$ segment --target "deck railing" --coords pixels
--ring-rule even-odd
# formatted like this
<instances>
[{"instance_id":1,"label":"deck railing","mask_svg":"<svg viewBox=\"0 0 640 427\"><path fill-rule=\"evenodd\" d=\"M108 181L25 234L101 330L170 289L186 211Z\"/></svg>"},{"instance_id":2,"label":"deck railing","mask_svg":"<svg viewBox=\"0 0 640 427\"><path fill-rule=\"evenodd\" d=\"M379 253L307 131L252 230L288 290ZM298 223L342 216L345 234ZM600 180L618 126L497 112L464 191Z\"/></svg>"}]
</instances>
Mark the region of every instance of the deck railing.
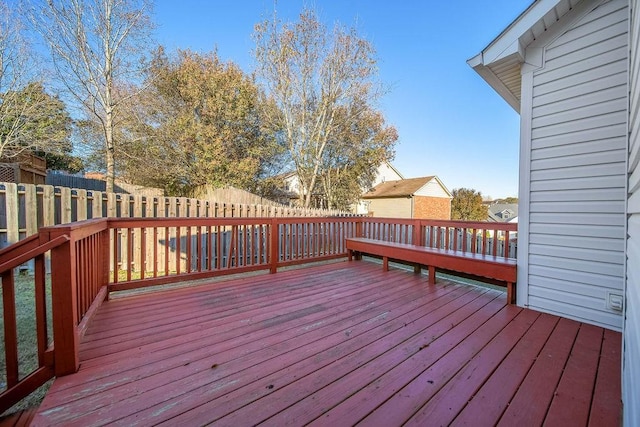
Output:
<instances>
[{"instance_id":1,"label":"deck railing","mask_svg":"<svg viewBox=\"0 0 640 427\"><path fill-rule=\"evenodd\" d=\"M361 236L381 240L397 243L411 244L466 253L477 253L507 258L517 258L517 223L500 223L434 220L389 219L383 218L363 218L361 224Z\"/></svg>"},{"instance_id":2,"label":"deck railing","mask_svg":"<svg viewBox=\"0 0 640 427\"><path fill-rule=\"evenodd\" d=\"M169 283L177 281L262 270L276 271L279 267L325 260L346 256L345 237L355 236L357 218L340 217L332 218L311 217L307 218L197 218L147 219L111 219L109 223L111 246L109 291L118 291Z\"/></svg>"},{"instance_id":3,"label":"deck railing","mask_svg":"<svg viewBox=\"0 0 640 427\"><path fill-rule=\"evenodd\" d=\"M0 414L52 377L76 372L79 366L78 345L91 317L112 292L229 274L266 270L275 273L280 267L339 258L348 256L344 240L348 237L361 236L402 243L417 244L466 252L479 252L497 256L516 257L516 224L475 223L466 222L348 217L296 217L292 218L102 218L40 229L39 234L0 251L0 272L3 302L5 379L0 396ZM14 269L32 259L34 267L38 367L22 374L18 356L18 334ZM46 292L50 292L52 338L48 332ZM45 266L48 255L51 263L51 279L47 280Z\"/></svg>"}]
</instances>

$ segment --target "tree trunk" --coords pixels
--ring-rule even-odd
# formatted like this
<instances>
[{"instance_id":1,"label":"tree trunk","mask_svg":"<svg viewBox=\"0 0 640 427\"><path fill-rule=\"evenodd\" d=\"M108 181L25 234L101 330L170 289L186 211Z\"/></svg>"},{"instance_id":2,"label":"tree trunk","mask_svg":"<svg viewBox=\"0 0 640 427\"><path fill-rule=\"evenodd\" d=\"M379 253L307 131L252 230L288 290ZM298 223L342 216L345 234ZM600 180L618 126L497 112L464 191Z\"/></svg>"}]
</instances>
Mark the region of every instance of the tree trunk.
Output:
<instances>
[{"instance_id":1,"label":"tree trunk","mask_svg":"<svg viewBox=\"0 0 640 427\"><path fill-rule=\"evenodd\" d=\"M115 157L114 155L115 151L113 139L113 111L109 108L106 112L105 127L106 151L106 192L114 192L115 168Z\"/></svg>"}]
</instances>

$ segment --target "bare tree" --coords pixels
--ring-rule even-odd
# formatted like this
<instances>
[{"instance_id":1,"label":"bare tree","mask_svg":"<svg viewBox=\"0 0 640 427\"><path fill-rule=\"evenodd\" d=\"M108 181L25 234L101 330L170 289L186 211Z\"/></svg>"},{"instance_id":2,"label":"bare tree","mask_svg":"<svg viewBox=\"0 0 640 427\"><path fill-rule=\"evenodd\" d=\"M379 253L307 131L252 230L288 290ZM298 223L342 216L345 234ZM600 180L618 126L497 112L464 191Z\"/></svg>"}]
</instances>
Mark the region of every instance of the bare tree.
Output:
<instances>
[{"instance_id":1,"label":"bare tree","mask_svg":"<svg viewBox=\"0 0 640 427\"><path fill-rule=\"evenodd\" d=\"M4 2L0 2L0 158L9 158L17 156L25 151L60 152L64 144L68 142L66 128L68 121L63 115L64 106L60 101L46 93L39 79L37 64L29 44L23 34L23 25L16 13L8 8Z\"/></svg>"},{"instance_id":2,"label":"bare tree","mask_svg":"<svg viewBox=\"0 0 640 427\"><path fill-rule=\"evenodd\" d=\"M304 10L297 23L282 23L275 18L256 25L254 33L257 68L256 73L277 106L276 114L271 115L272 125L281 129L304 194L304 206L309 207L317 183L325 165L325 151L341 130L357 125L363 111L369 111L382 92L375 80L377 72L374 48L367 40L359 37L354 29L347 30L338 25L329 33L313 10Z\"/></svg>"},{"instance_id":3,"label":"bare tree","mask_svg":"<svg viewBox=\"0 0 640 427\"><path fill-rule=\"evenodd\" d=\"M50 51L54 68L58 78L81 109L89 114L102 133L107 179L107 191L112 191L115 174L117 143L114 130L119 107L123 101L115 89L119 82L140 79L142 63L141 59L146 49L151 27L149 15L151 6L147 0L52 0L42 1L34 0L30 12L30 18L35 27L43 37Z\"/></svg>"}]
</instances>

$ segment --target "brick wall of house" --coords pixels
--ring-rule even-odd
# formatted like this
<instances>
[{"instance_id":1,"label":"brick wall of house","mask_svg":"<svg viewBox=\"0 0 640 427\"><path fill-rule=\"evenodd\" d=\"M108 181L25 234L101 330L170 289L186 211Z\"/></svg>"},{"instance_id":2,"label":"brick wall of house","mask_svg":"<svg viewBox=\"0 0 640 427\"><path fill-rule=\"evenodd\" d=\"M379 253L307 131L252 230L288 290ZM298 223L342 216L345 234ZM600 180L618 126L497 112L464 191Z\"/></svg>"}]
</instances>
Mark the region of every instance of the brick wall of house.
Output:
<instances>
[{"instance_id":1,"label":"brick wall of house","mask_svg":"<svg viewBox=\"0 0 640 427\"><path fill-rule=\"evenodd\" d=\"M446 198L419 196L415 196L413 200L414 204L413 218L424 219L438 219L449 220L451 217L451 199Z\"/></svg>"}]
</instances>

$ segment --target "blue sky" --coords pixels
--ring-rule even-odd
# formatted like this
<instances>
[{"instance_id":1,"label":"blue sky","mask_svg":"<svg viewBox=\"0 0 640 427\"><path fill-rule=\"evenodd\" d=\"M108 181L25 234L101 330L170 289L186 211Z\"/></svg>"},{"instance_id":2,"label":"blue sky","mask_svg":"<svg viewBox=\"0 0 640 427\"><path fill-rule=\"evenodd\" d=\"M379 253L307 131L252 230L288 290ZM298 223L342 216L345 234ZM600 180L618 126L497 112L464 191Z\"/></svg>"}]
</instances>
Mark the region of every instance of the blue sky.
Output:
<instances>
[{"instance_id":1,"label":"blue sky","mask_svg":"<svg viewBox=\"0 0 640 427\"><path fill-rule=\"evenodd\" d=\"M335 22L356 27L359 34L372 42L377 50L380 79L392 89L379 104L388 122L398 128L399 138L393 165L407 178L437 174L449 189L464 187L479 190L483 195L495 198L518 195L518 161L519 115L466 64L466 60L478 53L530 5L531 0L447 1L423 0L397 1L359 0L325 1L281 0L277 2L277 14L284 20L295 20L305 6L314 7L325 24L331 28ZM270 16L274 8L273 0L166 0L155 2L156 41L171 51L180 48L206 52L217 48L221 59L234 61L249 73L253 65L251 36L254 24Z\"/></svg>"}]
</instances>

